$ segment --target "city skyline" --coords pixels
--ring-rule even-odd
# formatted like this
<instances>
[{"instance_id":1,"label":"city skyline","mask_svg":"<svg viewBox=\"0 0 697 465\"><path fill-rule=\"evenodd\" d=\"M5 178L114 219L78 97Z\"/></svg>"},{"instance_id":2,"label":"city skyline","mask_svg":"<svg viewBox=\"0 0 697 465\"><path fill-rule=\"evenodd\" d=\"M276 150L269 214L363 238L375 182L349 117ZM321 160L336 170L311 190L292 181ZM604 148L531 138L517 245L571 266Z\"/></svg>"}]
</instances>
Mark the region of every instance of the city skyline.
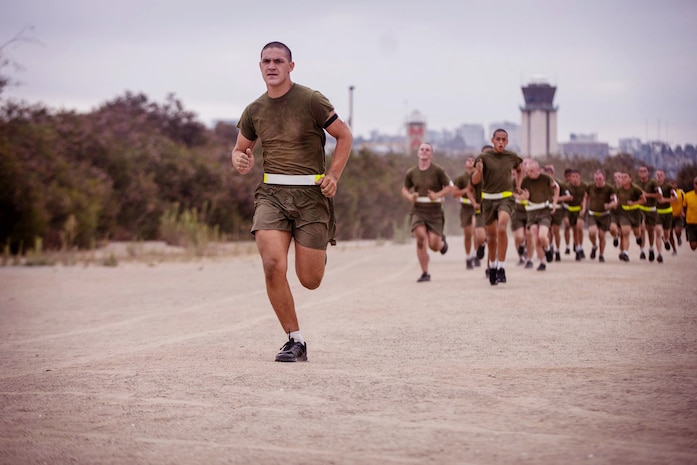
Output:
<instances>
[{"instance_id":1,"label":"city skyline","mask_svg":"<svg viewBox=\"0 0 697 465\"><path fill-rule=\"evenodd\" d=\"M542 74L557 88L559 141L571 133L594 133L614 146L620 138L664 139L674 145L697 142L697 88L692 81L697 72L697 61L689 59L697 44L697 1L669 0L660 3L625 0L574 2L547 0L475 0L464 2L406 0L400 4L357 0L348 5L306 0L290 3L277 0L265 1L263 11L256 4L217 0L149 2L147 8L133 0L111 3L66 0L61 2L27 0L5 4L0 18L1 44L23 30L28 38L3 49L3 56L22 68L1 69L22 85L5 88L2 99L20 99L54 108L87 112L128 92L144 94L158 103L173 94L204 123L238 118L244 107L265 91L258 67L260 47L277 39L291 47L296 65L292 75L294 81L321 91L330 99L343 119L351 117L355 135L368 135L372 129L396 135L409 111L417 109L427 116L430 129L454 128L460 122L520 121L521 87ZM353 87L353 106L350 110L349 88Z\"/></svg>"}]
</instances>

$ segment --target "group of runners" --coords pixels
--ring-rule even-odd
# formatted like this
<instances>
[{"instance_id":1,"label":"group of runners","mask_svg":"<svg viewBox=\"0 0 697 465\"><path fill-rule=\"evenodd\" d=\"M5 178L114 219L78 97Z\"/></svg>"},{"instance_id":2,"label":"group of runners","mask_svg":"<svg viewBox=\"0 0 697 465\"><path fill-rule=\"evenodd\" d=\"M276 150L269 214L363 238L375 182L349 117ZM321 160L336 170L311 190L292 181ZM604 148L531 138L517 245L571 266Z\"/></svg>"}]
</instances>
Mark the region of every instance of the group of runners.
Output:
<instances>
[{"instance_id":1,"label":"group of runners","mask_svg":"<svg viewBox=\"0 0 697 465\"><path fill-rule=\"evenodd\" d=\"M632 235L639 248L639 259L664 263L664 251L676 256L678 247L682 245L682 234L687 213L687 238L693 251L697 246L697 207L692 200L695 196L694 190L686 193L672 180L667 180L664 170L656 170L652 179L648 166L640 166L636 180L627 172L614 172L612 183L607 182L603 170L595 171L592 181L584 182L579 171L572 168L564 170L563 179L556 178L554 165L542 166L533 158L523 159L515 153L507 150L508 136L504 129L494 131L491 145L483 146L481 155L466 157L464 172L451 181L441 166L432 163L433 149L429 143L421 144L418 154L418 165L411 168L405 177L401 195L412 202L410 217L411 229L416 239L417 253L422 272L417 282L430 281L428 249L446 254L448 246L443 233L445 220L442 205L445 198L453 196L461 203L460 222L463 232L467 269L475 269L487 257L485 272L491 286L506 282L505 264L508 245L509 224L518 257L517 265L544 271L548 263L562 260L562 235L565 243L564 255L573 256L577 262L585 259L584 236L587 232L591 245L588 257L601 263L606 261L607 242L610 237L620 260L630 262L629 246Z\"/></svg>"}]
</instances>

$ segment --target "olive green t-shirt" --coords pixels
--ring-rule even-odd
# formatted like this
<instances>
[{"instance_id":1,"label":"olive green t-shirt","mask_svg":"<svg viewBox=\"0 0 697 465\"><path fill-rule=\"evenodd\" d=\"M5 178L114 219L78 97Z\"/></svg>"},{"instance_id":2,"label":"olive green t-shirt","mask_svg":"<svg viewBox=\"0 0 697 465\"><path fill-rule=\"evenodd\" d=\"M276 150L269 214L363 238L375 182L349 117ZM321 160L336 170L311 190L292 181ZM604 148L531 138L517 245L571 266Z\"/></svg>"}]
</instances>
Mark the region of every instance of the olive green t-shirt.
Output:
<instances>
[{"instance_id":1,"label":"olive green t-shirt","mask_svg":"<svg viewBox=\"0 0 697 465\"><path fill-rule=\"evenodd\" d=\"M492 151L481 153L477 158L475 164L481 160L483 165L482 179L480 183L482 192L489 193L498 193L510 191L512 182L511 171L519 166L523 160L514 152L505 150L499 154Z\"/></svg>"},{"instance_id":2,"label":"olive green t-shirt","mask_svg":"<svg viewBox=\"0 0 697 465\"><path fill-rule=\"evenodd\" d=\"M471 183L471 175L472 174L465 172L458 177L457 176L453 182L457 189L466 189ZM460 199L469 199L467 195L463 195Z\"/></svg>"},{"instance_id":3,"label":"olive green t-shirt","mask_svg":"<svg viewBox=\"0 0 697 465\"><path fill-rule=\"evenodd\" d=\"M654 179L647 179L647 181L643 181L639 180L636 181L636 185L646 193L653 194L658 192L658 182ZM650 198L647 196L646 200L645 207L652 207L656 206L656 198Z\"/></svg>"},{"instance_id":4,"label":"olive green t-shirt","mask_svg":"<svg viewBox=\"0 0 697 465\"><path fill-rule=\"evenodd\" d=\"M534 179L528 176L524 177L521 186L522 189L527 189L530 195L528 200L532 203L541 203L553 201L554 196L553 179L548 175L544 173L540 173L538 177Z\"/></svg>"},{"instance_id":5,"label":"olive green t-shirt","mask_svg":"<svg viewBox=\"0 0 697 465\"><path fill-rule=\"evenodd\" d=\"M615 191L610 185L606 184L601 187L597 187L594 182L587 185L587 191L589 202L588 209L594 212L602 212L606 211L605 204L611 203L614 195Z\"/></svg>"},{"instance_id":6,"label":"olive green t-shirt","mask_svg":"<svg viewBox=\"0 0 697 465\"><path fill-rule=\"evenodd\" d=\"M436 192L441 190L446 186L450 184L450 179L441 166L433 163L425 170L420 170L418 166L414 166L408 170L405 176L404 185L407 189L413 189L420 196L427 196L429 190Z\"/></svg>"},{"instance_id":7,"label":"olive green t-shirt","mask_svg":"<svg viewBox=\"0 0 697 465\"><path fill-rule=\"evenodd\" d=\"M617 193L618 201L619 205L627 205L627 201L636 201L640 199L643 193L641 188L635 184L632 183L629 188L619 187L617 189Z\"/></svg>"},{"instance_id":8,"label":"olive green t-shirt","mask_svg":"<svg viewBox=\"0 0 697 465\"><path fill-rule=\"evenodd\" d=\"M572 200L566 201L567 205L572 206L580 206L582 202L586 192L586 185L584 182L580 182L578 186L574 186L572 183L568 183L565 185L566 189L572 196Z\"/></svg>"},{"instance_id":9,"label":"olive green t-shirt","mask_svg":"<svg viewBox=\"0 0 697 465\"><path fill-rule=\"evenodd\" d=\"M260 139L263 151L263 168L265 173L296 175L321 174L325 173L325 155L324 148L326 137L323 126L334 109L330 101L319 92L298 84L294 83L287 93L277 98L271 98L265 93L245 108L237 125L242 135L252 141Z\"/></svg>"}]
</instances>

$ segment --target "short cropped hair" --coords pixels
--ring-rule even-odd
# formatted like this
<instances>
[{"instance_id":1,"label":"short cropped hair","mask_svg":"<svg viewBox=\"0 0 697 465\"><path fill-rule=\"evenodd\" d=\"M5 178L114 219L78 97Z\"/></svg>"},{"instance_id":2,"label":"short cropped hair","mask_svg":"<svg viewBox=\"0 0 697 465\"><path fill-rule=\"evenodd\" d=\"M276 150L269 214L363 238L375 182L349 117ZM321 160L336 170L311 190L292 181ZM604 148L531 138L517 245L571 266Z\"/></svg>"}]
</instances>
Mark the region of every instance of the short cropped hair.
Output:
<instances>
[{"instance_id":1,"label":"short cropped hair","mask_svg":"<svg viewBox=\"0 0 697 465\"><path fill-rule=\"evenodd\" d=\"M288 56L288 60L292 63L292 53L288 46L281 42L275 41L267 43L262 49L261 52L263 55L263 51L269 48L280 48L284 50Z\"/></svg>"}]
</instances>

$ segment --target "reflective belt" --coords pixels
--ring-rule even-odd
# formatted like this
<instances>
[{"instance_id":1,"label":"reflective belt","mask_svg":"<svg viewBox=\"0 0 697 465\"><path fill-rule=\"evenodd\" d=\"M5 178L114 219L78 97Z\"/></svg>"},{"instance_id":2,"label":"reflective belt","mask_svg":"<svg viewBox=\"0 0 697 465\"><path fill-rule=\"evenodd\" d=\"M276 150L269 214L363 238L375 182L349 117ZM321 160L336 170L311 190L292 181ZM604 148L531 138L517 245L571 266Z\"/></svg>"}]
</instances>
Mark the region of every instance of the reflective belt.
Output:
<instances>
[{"instance_id":1,"label":"reflective belt","mask_svg":"<svg viewBox=\"0 0 697 465\"><path fill-rule=\"evenodd\" d=\"M581 210L581 206L573 206L569 205L568 207L568 211L571 212L580 212Z\"/></svg>"},{"instance_id":2,"label":"reflective belt","mask_svg":"<svg viewBox=\"0 0 697 465\"><path fill-rule=\"evenodd\" d=\"M672 207L665 207L667 208L663 208L657 209L657 212L660 214L666 214L671 213L672 215Z\"/></svg>"},{"instance_id":3,"label":"reflective belt","mask_svg":"<svg viewBox=\"0 0 697 465\"><path fill-rule=\"evenodd\" d=\"M626 211L630 211L639 209L639 205L635 204L636 205L621 205L621 208Z\"/></svg>"},{"instance_id":4,"label":"reflective belt","mask_svg":"<svg viewBox=\"0 0 697 465\"><path fill-rule=\"evenodd\" d=\"M502 199L507 198L512 196L514 194L510 191L503 191L505 192L495 193L490 193L482 192L482 198L485 199Z\"/></svg>"},{"instance_id":5,"label":"reflective belt","mask_svg":"<svg viewBox=\"0 0 697 465\"><path fill-rule=\"evenodd\" d=\"M534 211L543 209L549 207L549 202L547 201L541 203L537 203L529 202L529 200L527 204L525 207L526 211Z\"/></svg>"},{"instance_id":6,"label":"reflective belt","mask_svg":"<svg viewBox=\"0 0 697 465\"><path fill-rule=\"evenodd\" d=\"M435 199L437 200L432 200L427 196L418 196L416 202L419 203L441 203L443 202L443 198Z\"/></svg>"},{"instance_id":7,"label":"reflective belt","mask_svg":"<svg viewBox=\"0 0 697 465\"><path fill-rule=\"evenodd\" d=\"M612 212L609 211L606 211L598 212L590 210L589 209L589 214L594 216L596 217L600 217L608 215Z\"/></svg>"},{"instance_id":8,"label":"reflective belt","mask_svg":"<svg viewBox=\"0 0 697 465\"><path fill-rule=\"evenodd\" d=\"M528 205L528 200L524 199L515 199L515 203L518 205L524 206Z\"/></svg>"},{"instance_id":9,"label":"reflective belt","mask_svg":"<svg viewBox=\"0 0 697 465\"><path fill-rule=\"evenodd\" d=\"M654 212L656 211L656 207L655 206L651 206L639 205L639 207L642 211L649 212Z\"/></svg>"},{"instance_id":10,"label":"reflective belt","mask_svg":"<svg viewBox=\"0 0 697 465\"><path fill-rule=\"evenodd\" d=\"M325 177L325 174L297 175L292 175L274 174L264 173L263 178L263 183L267 184L288 185L294 185L298 186L303 185L315 185L317 181Z\"/></svg>"},{"instance_id":11,"label":"reflective belt","mask_svg":"<svg viewBox=\"0 0 697 465\"><path fill-rule=\"evenodd\" d=\"M469 198L465 197L462 197L461 200L462 203L468 205L472 205L472 203Z\"/></svg>"}]
</instances>

